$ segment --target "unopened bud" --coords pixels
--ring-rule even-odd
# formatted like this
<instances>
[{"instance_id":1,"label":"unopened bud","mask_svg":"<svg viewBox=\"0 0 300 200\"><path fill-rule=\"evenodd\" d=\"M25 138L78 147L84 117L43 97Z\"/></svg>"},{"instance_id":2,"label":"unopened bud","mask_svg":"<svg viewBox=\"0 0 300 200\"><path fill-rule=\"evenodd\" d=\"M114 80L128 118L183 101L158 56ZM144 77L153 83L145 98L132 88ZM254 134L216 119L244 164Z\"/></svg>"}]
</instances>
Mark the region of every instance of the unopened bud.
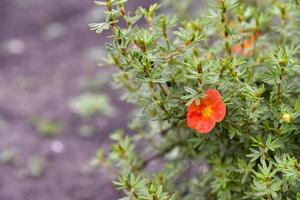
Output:
<instances>
[{"instance_id":1,"label":"unopened bud","mask_svg":"<svg viewBox=\"0 0 300 200\"><path fill-rule=\"evenodd\" d=\"M284 115L283 113L282 119L284 122L289 123L291 122L292 118L291 114L287 113L285 113Z\"/></svg>"}]
</instances>

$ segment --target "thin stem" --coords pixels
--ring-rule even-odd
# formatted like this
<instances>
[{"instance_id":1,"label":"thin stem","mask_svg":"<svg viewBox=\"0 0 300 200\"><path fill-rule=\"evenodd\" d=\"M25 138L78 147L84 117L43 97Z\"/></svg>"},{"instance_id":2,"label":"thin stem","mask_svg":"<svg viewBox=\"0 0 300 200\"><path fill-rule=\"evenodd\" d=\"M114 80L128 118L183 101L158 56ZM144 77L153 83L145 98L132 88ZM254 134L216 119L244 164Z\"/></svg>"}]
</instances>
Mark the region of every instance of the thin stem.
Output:
<instances>
[{"instance_id":1,"label":"thin stem","mask_svg":"<svg viewBox=\"0 0 300 200\"><path fill-rule=\"evenodd\" d=\"M131 23L128 19L127 13L125 7L123 3L120 8L121 15L123 18L125 22L127 27L130 28L131 28Z\"/></svg>"},{"instance_id":2,"label":"thin stem","mask_svg":"<svg viewBox=\"0 0 300 200\"><path fill-rule=\"evenodd\" d=\"M203 72L202 65L201 61L200 61L197 67L198 77L198 84L199 92L201 92L202 88L202 74Z\"/></svg>"},{"instance_id":3,"label":"thin stem","mask_svg":"<svg viewBox=\"0 0 300 200\"><path fill-rule=\"evenodd\" d=\"M164 96L168 96L168 94L166 90L163 86L162 83L158 83L159 86L161 90L164 95Z\"/></svg>"},{"instance_id":4,"label":"thin stem","mask_svg":"<svg viewBox=\"0 0 300 200\"><path fill-rule=\"evenodd\" d=\"M277 99L279 102L282 96L282 83L283 79L284 67L279 65L280 67L280 73L279 77L280 81L277 85Z\"/></svg>"},{"instance_id":5,"label":"thin stem","mask_svg":"<svg viewBox=\"0 0 300 200\"><path fill-rule=\"evenodd\" d=\"M151 163L151 162L160 158L171 151L172 150L177 146L179 146L184 142L180 140L176 142L171 145L167 148L163 150L163 151L152 156L143 162L140 166L140 168L141 170L147 167L147 165Z\"/></svg>"},{"instance_id":6,"label":"thin stem","mask_svg":"<svg viewBox=\"0 0 300 200\"><path fill-rule=\"evenodd\" d=\"M223 63L219 74L219 82L217 84L216 89L218 89L221 84L221 81L224 75L224 71L225 69Z\"/></svg>"},{"instance_id":7,"label":"thin stem","mask_svg":"<svg viewBox=\"0 0 300 200\"><path fill-rule=\"evenodd\" d=\"M284 4L280 4L281 17L280 18L280 43L281 44L283 45L285 41L284 30L285 30L286 22L286 16L287 10L285 5Z\"/></svg>"}]
</instances>

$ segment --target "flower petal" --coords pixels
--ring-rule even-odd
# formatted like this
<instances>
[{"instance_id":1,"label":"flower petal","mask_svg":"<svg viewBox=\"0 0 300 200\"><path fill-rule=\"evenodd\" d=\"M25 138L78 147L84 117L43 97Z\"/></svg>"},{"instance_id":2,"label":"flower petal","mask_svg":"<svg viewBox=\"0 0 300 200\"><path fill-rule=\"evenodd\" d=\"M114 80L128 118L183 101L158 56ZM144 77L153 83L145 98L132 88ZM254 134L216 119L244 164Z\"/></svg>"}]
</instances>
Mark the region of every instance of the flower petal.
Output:
<instances>
[{"instance_id":1,"label":"flower petal","mask_svg":"<svg viewBox=\"0 0 300 200\"><path fill-rule=\"evenodd\" d=\"M255 42L255 38L256 38L253 34L244 44L244 48L251 48L252 47L254 42Z\"/></svg>"},{"instance_id":2,"label":"flower petal","mask_svg":"<svg viewBox=\"0 0 300 200\"><path fill-rule=\"evenodd\" d=\"M239 44L235 45L232 49L233 49L233 52L238 53L240 53L242 50L242 46Z\"/></svg>"},{"instance_id":3,"label":"flower petal","mask_svg":"<svg viewBox=\"0 0 300 200\"><path fill-rule=\"evenodd\" d=\"M220 102L221 100L222 102L222 97L218 91L219 90L214 89L211 89L207 90L206 94L206 98L202 99L201 99L204 104L212 106L213 105Z\"/></svg>"},{"instance_id":4,"label":"flower petal","mask_svg":"<svg viewBox=\"0 0 300 200\"><path fill-rule=\"evenodd\" d=\"M225 103L221 102L218 103L213 106L214 116L214 120L217 122L219 122L223 120L226 114L226 107Z\"/></svg>"},{"instance_id":5,"label":"flower petal","mask_svg":"<svg viewBox=\"0 0 300 200\"><path fill-rule=\"evenodd\" d=\"M187 117L187 124L189 128L196 129L198 123L201 119L200 115L196 112L188 112Z\"/></svg>"},{"instance_id":6,"label":"flower petal","mask_svg":"<svg viewBox=\"0 0 300 200\"><path fill-rule=\"evenodd\" d=\"M198 106L194 100L188 107L188 112L195 112L199 114L203 111L201 110L204 110L206 106L205 104L201 104L200 102L200 106L199 104Z\"/></svg>"},{"instance_id":7,"label":"flower petal","mask_svg":"<svg viewBox=\"0 0 300 200\"><path fill-rule=\"evenodd\" d=\"M215 122L213 118L201 118L198 122L196 128L196 129L199 133L204 134L211 132L211 131L215 126Z\"/></svg>"},{"instance_id":8,"label":"flower petal","mask_svg":"<svg viewBox=\"0 0 300 200\"><path fill-rule=\"evenodd\" d=\"M199 108L200 107L196 104L195 99L188 107L188 112L196 112Z\"/></svg>"}]
</instances>

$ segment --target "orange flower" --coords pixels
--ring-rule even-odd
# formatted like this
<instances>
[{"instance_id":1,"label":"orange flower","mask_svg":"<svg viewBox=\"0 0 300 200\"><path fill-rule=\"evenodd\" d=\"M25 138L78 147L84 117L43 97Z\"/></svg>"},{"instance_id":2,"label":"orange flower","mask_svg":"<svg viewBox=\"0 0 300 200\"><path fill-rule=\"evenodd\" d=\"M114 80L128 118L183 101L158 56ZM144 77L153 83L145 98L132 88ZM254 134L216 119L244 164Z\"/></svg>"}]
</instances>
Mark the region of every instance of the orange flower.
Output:
<instances>
[{"instance_id":1,"label":"orange flower","mask_svg":"<svg viewBox=\"0 0 300 200\"><path fill-rule=\"evenodd\" d=\"M188 127L196 130L200 133L202 134L209 133L215 126L216 122L219 122L223 120L226 114L226 106L222 99L222 97L218 91L214 89L209 89L206 93L206 98L204 98L200 99L200 105L196 105L195 101L194 101L190 104L188 108L187 119L187 123Z\"/></svg>"},{"instance_id":2,"label":"orange flower","mask_svg":"<svg viewBox=\"0 0 300 200\"><path fill-rule=\"evenodd\" d=\"M233 52L234 52L243 56L248 57L246 56L251 56L252 54L252 52L251 51L254 45L255 40L262 34L260 32L256 32L255 34L251 36L248 40L242 42L242 44L238 44L233 47Z\"/></svg>"}]
</instances>

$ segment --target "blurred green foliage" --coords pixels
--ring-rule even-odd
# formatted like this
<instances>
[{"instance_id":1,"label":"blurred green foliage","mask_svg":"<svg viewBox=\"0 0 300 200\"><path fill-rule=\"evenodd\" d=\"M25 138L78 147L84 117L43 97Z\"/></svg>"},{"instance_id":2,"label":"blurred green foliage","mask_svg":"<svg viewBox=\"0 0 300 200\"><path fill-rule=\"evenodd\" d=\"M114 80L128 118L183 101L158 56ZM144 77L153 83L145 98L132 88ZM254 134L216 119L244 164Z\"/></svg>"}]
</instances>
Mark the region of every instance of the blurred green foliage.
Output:
<instances>
[{"instance_id":1,"label":"blurred green foliage","mask_svg":"<svg viewBox=\"0 0 300 200\"><path fill-rule=\"evenodd\" d=\"M91 94L87 93L89 94L83 94L77 97L75 97L71 99L69 104L72 111L83 117L91 117L96 114L102 114L106 116L112 117L116 114L116 110L111 104L107 96L102 94Z\"/></svg>"},{"instance_id":2,"label":"blurred green foliage","mask_svg":"<svg viewBox=\"0 0 300 200\"><path fill-rule=\"evenodd\" d=\"M36 178L41 177L44 173L46 169L46 167L45 163L42 158L38 157L33 157L28 160L26 168L26 175L30 177Z\"/></svg>"},{"instance_id":3,"label":"blurred green foliage","mask_svg":"<svg viewBox=\"0 0 300 200\"><path fill-rule=\"evenodd\" d=\"M34 116L31 120L31 123L34 125L38 132L39 133L43 136L48 137L52 137L57 135L62 132L63 126L60 122L59 122L43 118L35 117Z\"/></svg>"},{"instance_id":4,"label":"blurred green foliage","mask_svg":"<svg viewBox=\"0 0 300 200\"><path fill-rule=\"evenodd\" d=\"M10 164L15 165L17 162L17 160L19 156L19 152L17 148L15 147L10 147L3 149L0 153L0 163L6 164Z\"/></svg>"}]
</instances>

